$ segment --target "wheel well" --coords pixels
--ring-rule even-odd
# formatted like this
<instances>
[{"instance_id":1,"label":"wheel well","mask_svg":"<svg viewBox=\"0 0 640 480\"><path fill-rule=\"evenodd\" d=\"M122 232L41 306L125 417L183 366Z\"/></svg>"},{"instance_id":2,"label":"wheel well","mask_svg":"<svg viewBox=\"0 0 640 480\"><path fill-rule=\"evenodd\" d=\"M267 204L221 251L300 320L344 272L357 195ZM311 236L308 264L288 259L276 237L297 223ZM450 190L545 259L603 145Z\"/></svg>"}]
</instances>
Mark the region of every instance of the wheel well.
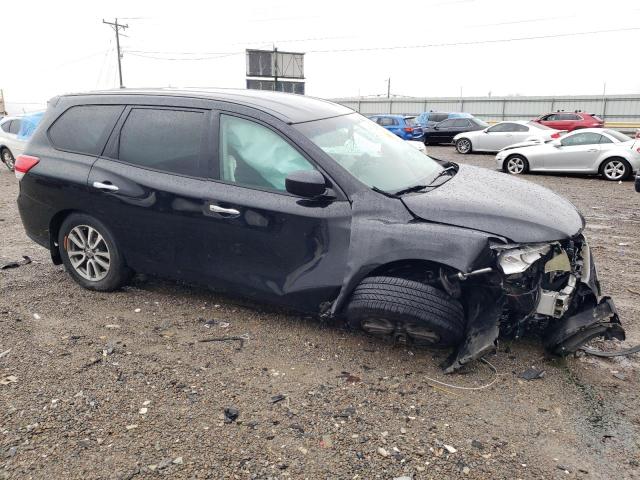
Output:
<instances>
[{"instance_id":1,"label":"wheel well","mask_svg":"<svg viewBox=\"0 0 640 480\"><path fill-rule=\"evenodd\" d=\"M67 209L56 213L51 219L49 223L49 232L50 252L52 260L55 265L60 265L62 262L59 251L57 241L60 228L65 219L72 213L83 213L77 210Z\"/></svg>"},{"instance_id":2,"label":"wheel well","mask_svg":"<svg viewBox=\"0 0 640 480\"><path fill-rule=\"evenodd\" d=\"M367 274L366 277L375 276L387 276L407 279L424 283L431 283L438 278L440 268L451 269L451 267L431 261L416 259L409 259L397 261L382 265Z\"/></svg>"},{"instance_id":3,"label":"wheel well","mask_svg":"<svg viewBox=\"0 0 640 480\"><path fill-rule=\"evenodd\" d=\"M603 173L603 169L605 164L610 160L619 160L623 162L631 169L629 162L624 157L618 156L612 156L604 159L602 161L599 166L598 171L601 175Z\"/></svg>"},{"instance_id":4,"label":"wheel well","mask_svg":"<svg viewBox=\"0 0 640 480\"><path fill-rule=\"evenodd\" d=\"M525 160L525 161L528 166L528 160L524 155L517 153L512 153L506 156L503 163L503 170L506 171L506 165L508 160L514 157L520 157Z\"/></svg>"}]
</instances>

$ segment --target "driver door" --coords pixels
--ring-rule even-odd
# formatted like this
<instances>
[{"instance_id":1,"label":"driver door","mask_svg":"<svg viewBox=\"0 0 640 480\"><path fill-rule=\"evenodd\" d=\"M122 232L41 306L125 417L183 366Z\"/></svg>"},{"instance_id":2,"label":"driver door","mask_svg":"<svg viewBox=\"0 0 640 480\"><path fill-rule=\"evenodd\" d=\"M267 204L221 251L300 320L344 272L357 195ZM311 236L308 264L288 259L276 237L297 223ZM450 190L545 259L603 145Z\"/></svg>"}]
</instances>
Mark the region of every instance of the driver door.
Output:
<instances>
[{"instance_id":1,"label":"driver door","mask_svg":"<svg viewBox=\"0 0 640 480\"><path fill-rule=\"evenodd\" d=\"M566 136L561 139L556 152L545 159L545 168L551 170L574 171L587 171L591 169L600 152L600 144L602 140L602 135L597 133L589 132L577 132Z\"/></svg>"}]
</instances>

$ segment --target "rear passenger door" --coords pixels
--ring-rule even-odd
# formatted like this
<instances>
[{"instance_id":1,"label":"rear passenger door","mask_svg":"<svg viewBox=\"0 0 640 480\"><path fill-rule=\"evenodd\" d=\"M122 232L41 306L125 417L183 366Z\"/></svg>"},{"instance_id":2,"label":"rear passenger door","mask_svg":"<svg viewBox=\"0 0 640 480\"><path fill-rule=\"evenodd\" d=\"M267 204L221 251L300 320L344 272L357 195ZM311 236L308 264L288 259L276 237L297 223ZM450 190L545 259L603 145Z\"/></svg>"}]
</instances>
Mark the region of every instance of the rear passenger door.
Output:
<instances>
[{"instance_id":1,"label":"rear passenger door","mask_svg":"<svg viewBox=\"0 0 640 480\"><path fill-rule=\"evenodd\" d=\"M207 201L209 184L205 178L210 162L207 146L210 140L211 112L205 109L157 106L131 106L126 109L115 128L102 156L94 164L89 177L89 188L93 191L92 210L110 226L128 264L137 271L190 280L201 280L206 244L203 228L206 220L204 209Z\"/></svg>"}]
</instances>

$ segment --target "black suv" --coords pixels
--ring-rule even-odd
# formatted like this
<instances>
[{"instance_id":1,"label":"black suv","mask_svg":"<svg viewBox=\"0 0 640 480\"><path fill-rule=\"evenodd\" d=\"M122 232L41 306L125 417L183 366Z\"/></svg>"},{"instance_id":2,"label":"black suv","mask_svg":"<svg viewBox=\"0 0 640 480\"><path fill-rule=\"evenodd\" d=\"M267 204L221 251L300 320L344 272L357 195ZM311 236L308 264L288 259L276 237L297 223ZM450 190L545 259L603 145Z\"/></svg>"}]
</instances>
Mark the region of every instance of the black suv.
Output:
<instances>
[{"instance_id":1,"label":"black suv","mask_svg":"<svg viewBox=\"0 0 640 480\"><path fill-rule=\"evenodd\" d=\"M15 172L20 181L19 210L28 236L51 251L53 263L64 264L71 277L84 287L105 292L119 288L135 271L201 283L235 293L325 315L339 315L366 331L405 343L458 347L447 367L450 371L490 350L499 334L514 336L533 330L543 333L547 348L559 354L574 350L582 341L596 335L625 337L610 299L601 299L594 264L582 232L585 222L572 204L542 187L492 171L432 159L357 113L334 103L302 96L260 91L224 91L120 90L54 97L23 155L17 158Z\"/></svg>"}]
</instances>

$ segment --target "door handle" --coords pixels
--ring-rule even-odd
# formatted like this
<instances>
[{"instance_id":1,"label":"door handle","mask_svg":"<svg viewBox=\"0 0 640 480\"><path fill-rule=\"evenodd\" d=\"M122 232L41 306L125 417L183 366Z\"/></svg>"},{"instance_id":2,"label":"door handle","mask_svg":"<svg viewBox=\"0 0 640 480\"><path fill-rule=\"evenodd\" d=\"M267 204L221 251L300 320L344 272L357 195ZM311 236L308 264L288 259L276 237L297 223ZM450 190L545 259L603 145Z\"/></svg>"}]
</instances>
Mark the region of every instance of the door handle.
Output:
<instances>
[{"instance_id":1,"label":"door handle","mask_svg":"<svg viewBox=\"0 0 640 480\"><path fill-rule=\"evenodd\" d=\"M118 191L119 187L110 183L105 183L94 181L96 182L93 182L92 186L97 189L111 191Z\"/></svg>"},{"instance_id":2,"label":"door handle","mask_svg":"<svg viewBox=\"0 0 640 480\"><path fill-rule=\"evenodd\" d=\"M213 204L209 206L210 211L216 213L220 214L222 216L229 218L233 218L237 217L241 214L238 210L231 208L226 208L215 205L213 205Z\"/></svg>"},{"instance_id":3,"label":"door handle","mask_svg":"<svg viewBox=\"0 0 640 480\"><path fill-rule=\"evenodd\" d=\"M599 150L595 149L590 149L586 151L590 152L596 152Z\"/></svg>"}]
</instances>

